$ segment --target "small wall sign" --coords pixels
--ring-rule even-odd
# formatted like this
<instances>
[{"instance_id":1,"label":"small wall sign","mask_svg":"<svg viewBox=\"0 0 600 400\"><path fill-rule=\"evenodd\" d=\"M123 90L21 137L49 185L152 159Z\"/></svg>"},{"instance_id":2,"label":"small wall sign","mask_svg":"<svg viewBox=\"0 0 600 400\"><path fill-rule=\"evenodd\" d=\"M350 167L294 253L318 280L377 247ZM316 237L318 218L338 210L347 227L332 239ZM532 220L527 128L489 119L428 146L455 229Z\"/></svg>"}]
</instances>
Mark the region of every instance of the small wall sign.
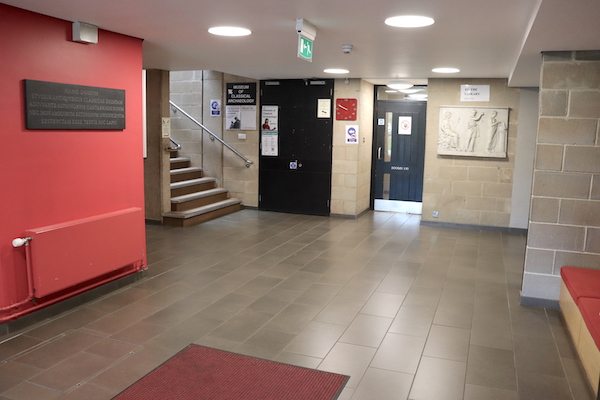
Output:
<instances>
[{"instance_id":1,"label":"small wall sign","mask_svg":"<svg viewBox=\"0 0 600 400\"><path fill-rule=\"evenodd\" d=\"M459 101L465 102L469 101L474 102L490 102L490 85L461 85L461 100Z\"/></svg>"}]
</instances>

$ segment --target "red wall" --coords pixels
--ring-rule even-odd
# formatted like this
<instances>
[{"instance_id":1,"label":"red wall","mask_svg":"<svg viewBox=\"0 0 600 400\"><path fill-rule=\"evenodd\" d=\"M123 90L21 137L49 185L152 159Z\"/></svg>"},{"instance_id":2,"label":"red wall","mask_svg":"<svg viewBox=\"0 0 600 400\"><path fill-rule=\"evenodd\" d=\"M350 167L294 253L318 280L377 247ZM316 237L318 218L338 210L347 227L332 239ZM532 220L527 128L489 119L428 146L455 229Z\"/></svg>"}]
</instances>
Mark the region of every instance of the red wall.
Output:
<instances>
[{"instance_id":1,"label":"red wall","mask_svg":"<svg viewBox=\"0 0 600 400\"><path fill-rule=\"evenodd\" d=\"M11 246L11 240L22 235L26 230L88 217L132 207L143 207L142 104L142 40L99 29L98 44L82 44L71 41L72 23L0 4L0 275L0 322L16 310L8 310L12 305L26 298L28 294L24 248L16 249ZM23 79L119 89L126 90L126 129L111 131L65 131L25 130Z\"/></svg>"}]
</instances>

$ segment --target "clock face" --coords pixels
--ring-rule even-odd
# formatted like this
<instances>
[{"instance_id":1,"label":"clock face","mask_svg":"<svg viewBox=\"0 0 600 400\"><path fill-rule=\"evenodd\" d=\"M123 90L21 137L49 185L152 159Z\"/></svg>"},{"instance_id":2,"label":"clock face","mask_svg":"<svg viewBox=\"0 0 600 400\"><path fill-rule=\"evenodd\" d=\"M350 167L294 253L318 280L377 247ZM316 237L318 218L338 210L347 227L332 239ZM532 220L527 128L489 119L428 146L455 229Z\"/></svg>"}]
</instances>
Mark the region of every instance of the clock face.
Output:
<instances>
[{"instance_id":1,"label":"clock face","mask_svg":"<svg viewBox=\"0 0 600 400\"><path fill-rule=\"evenodd\" d=\"M357 99L340 98L336 100L336 120L357 120Z\"/></svg>"}]
</instances>

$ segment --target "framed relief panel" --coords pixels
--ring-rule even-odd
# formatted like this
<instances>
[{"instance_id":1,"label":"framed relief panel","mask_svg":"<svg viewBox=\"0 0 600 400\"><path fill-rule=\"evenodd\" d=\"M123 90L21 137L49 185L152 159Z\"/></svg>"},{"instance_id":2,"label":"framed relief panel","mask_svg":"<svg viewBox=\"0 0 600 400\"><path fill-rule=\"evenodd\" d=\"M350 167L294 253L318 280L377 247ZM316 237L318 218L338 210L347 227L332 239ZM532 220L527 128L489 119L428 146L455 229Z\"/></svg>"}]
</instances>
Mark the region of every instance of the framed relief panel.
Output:
<instances>
[{"instance_id":1,"label":"framed relief panel","mask_svg":"<svg viewBox=\"0 0 600 400\"><path fill-rule=\"evenodd\" d=\"M438 148L438 155L444 155L502 158L507 158L508 122L509 108L493 107L474 107L440 106L439 111Z\"/></svg>"}]
</instances>

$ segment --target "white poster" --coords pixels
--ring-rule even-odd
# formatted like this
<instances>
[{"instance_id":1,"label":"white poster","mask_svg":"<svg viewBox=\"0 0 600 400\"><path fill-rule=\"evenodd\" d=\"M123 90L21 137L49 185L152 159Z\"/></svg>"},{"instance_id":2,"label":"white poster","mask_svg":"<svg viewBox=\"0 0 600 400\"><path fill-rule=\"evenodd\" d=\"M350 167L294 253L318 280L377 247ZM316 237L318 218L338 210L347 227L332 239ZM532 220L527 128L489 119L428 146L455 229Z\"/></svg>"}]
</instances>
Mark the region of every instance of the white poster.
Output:
<instances>
[{"instance_id":1,"label":"white poster","mask_svg":"<svg viewBox=\"0 0 600 400\"><path fill-rule=\"evenodd\" d=\"M257 115L256 110L256 106L226 106L227 129L232 130L256 130L256 119Z\"/></svg>"},{"instance_id":2,"label":"white poster","mask_svg":"<svg viewBox=\"0 0 600 400\"><path fill-rule=\"evenodd\" d=\"M331 100L329 99L318 99L318 105L317 118L330 118L331 108Z\"/></svg>"},{"instance_id":3,"label":"white poster","mask_svg":"<svg viewBox=\"0 0 600 400\"><path fill-rule=\"evenodd\" d=\"M278 131L278 112L279 106L262 106L261 125L261 130L270 131Z\"/></svg>"},{"instance_id":4,"label":"white poster","mask_svg":"<svg viewBox=\"0 0 600 400\"><path fill-rule=\"evenodd\" d=\"M399 118L398 133L400 135L411 135L412 133L412 117L408 116L400 116Z\"/></svg>"},{"instance_id":5,"label":"white poster","mask_svg":"<svg viewBox=\"0 0 600 400\"><path fill-rule=\"evenodd\" d=\"M278 156L278 132L274 131L269 131L263 130L261 133L261 156Z\"/></svg>"},{"instance_id":6,"label":"white poster","mask_svg":"<svg viewBox=\"0 0 600 400\"><path fill-rule=\"evenodd\" d=\"M349 144L358 144L359 136L359 126L357 125L346 125L346 143Z\"/></svg>"},{"instance_id":7,"label":"white poster","mask_svg":"<svg viewBox=\"0 0 600 400\"><path fill-rule=\"evenodd\" d=\"M255 105L250 106L241 106L241 130L256 130L257 108Z\"/></svg>"}]
</instances>

